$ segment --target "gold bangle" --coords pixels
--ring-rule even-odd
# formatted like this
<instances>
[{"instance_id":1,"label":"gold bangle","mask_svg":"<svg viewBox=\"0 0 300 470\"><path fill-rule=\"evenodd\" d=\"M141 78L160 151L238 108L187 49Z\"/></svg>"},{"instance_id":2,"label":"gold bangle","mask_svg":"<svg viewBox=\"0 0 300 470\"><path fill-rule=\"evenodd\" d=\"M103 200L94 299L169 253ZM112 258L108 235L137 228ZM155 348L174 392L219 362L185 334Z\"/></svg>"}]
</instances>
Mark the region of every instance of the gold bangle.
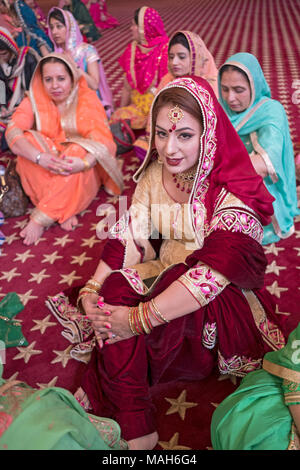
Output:
<instances>
[{"instance_id":1,"label":"gold bangle","mask_svg":"<svg viewBox=\"0 0 300 470\"><path fill-rule=\"evenodd\" d=\"M139 315L139 319L142 326L143 331L147 334L150 334L151 332L151 330L147 327L146 322L144 316L143 306L143 302L140 302L139 306L138 307Z\"/></svg>"},{"instance_id":2,"label":"gold bangle","mask_svg":"<svg viewBox=\"0 0 300 470\"><path fill-rule=\"evenodd\" d=\"M166 319L163 315L158 309L155 303L154 299L151 299L151 305L152 305L155 312L165 323L169 323L170 321Z\"/></svg>"},{"instance_id":3,"label":"gold bangle","mask_svg":"<svg viewBox=\"0 0 300 470\"><path fill-rule=\"evenodd\" d=\"M89 163L86 159L81 160L83 161L85 167L83 171L88 171L91 167Z\"/></svg>"}]
</instances>

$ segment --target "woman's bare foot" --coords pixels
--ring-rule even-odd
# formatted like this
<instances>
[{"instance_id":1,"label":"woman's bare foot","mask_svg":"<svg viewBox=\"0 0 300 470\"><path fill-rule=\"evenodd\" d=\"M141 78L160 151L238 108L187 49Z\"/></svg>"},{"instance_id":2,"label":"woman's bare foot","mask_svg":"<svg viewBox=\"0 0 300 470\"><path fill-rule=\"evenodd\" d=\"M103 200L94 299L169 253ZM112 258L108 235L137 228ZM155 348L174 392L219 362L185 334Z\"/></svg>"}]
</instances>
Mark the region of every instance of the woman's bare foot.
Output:
<instances>
[{"instance_id":1,"label":"woman's bare foot","mask_svg":"<svg viewBox=\"0 0 300 470\"><path fill-rule=\"evenodd\" d=\"M79 403L85 410L86 411L91 410L92 408L91 406L87 395L81 387L79 388L78 388L74 395L74 396Z\"/></svg>"},{"instance_id":2,"label":"woman's bare foot","mask_svg":"<svg viewBox=\"0 0 300 470\"><path fill-rule=\"evenodd\" d=\"M158 441L158 434L157 432L153 432L153 433L133 439L129 441L128 442L129 450L153 450L156 445Z\"/></svg>"},{"instance_id":3,"label":"woman's bare foot","mask_svg":"<svg viewBox=\"0 0 300 470\"><path fill-rule=\"evenodd\" d=\"M24 239L23 242L26 245L30 245L36 242L41 236L44 230L44 227L36 222L32 219L30 219L28 223L22 231L20 232L20 236Z\"/></svg>"},{"instance_id":4,"label":"woman's bare foot","mask_svg":"<svg viewBox=\"0 0 300 470\"><path fill-rule=\"evenodd\" d=\"M74 216L76 215L72 216L62 223L60 224L61 228L67 231L72 231L77 226L78 222L78 220L76 216Z\"/></svg>"}]
</instances>

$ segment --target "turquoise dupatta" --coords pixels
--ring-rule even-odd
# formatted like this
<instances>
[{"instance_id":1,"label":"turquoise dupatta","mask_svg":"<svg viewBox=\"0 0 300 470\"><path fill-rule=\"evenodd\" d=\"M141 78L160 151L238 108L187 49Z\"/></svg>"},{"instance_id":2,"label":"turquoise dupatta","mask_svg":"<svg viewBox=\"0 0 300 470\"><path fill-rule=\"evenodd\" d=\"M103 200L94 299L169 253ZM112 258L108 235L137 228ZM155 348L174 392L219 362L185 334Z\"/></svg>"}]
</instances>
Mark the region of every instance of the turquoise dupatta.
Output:
<instances>
[{"instance_id":1,"label":"turquoise dupatta","mask_svg":"<svg viewBox=\"0 0 300 470\"><path fill-rule=\"evenodd\" d=\"M264 228L263 245L276 242L293 234L294 230L294 217L300 213L297 204L295 169L294 155L287 117L283 106L277 101L271 98L271 93L258 60L250 53L237 53L229 58L221 68L225 65L233 65L243 70L247 75L250 83L251 93L251 99L249 107L241 113L237 113L231 110L228 105L222 97L220 78L220 71L218 79L220 102L247 149L249 154L253 151L260 154L264 160L268 170L268 175L263 179L268 190L275 199L273 204L274 212L272 223Z\"/></svg>"}]
</instances>

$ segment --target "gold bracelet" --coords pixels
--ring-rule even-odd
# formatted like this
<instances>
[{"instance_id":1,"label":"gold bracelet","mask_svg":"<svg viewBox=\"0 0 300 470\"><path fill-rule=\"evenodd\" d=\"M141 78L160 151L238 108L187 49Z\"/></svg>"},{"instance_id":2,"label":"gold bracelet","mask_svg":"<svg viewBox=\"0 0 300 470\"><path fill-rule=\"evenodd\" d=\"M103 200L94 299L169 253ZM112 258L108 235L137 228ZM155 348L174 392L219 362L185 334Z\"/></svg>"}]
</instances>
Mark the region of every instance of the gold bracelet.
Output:
<instances>
[{"instance_id":1,"label":"gold bracelet","mask_svg":"<svg viewBox=\"0 0 300 470\"><path fill-rule=\"evenodd\" d=\"M88 161L84 158L82 161L83 161L85 167L83 171L88 171L91 167Z\"/></svg>"},{"instance_id":2,"label":"gold bracelet","mask_svg":"<svg viewBox=\"0 0 300 470\"><path fill-rule=\"evenodd\" d=\"M92 277L87 283L87 284L91 284L95 286L98 289L96 290L100 290L102 286L103 285L94 279Z\"/></svg>"},{"instance_id":3,"label":"gold bracelet","mask_svg":"<svg viewBox=\"0 0 300 470\"><path fill-rule=\"evenodd\" d=\"M165 323L169 323L170 321L166 319L158 309L155 303L154 299L151 299L151 304L155 312Z\"/></svg>"},{"instance_id":4,"label":"gold bracelet","mask_svg":"<svg viewBox=\"0 0 300 470\"><path fill-rule=\"evenodd\" d=\"M140 302L139 306L138 307L139 315L139 319L142 326L143 331L147 334L150 334L151 332L151 330L147 327L144 315L143 306L143 302Z\"/></svg>"}]
</instances>

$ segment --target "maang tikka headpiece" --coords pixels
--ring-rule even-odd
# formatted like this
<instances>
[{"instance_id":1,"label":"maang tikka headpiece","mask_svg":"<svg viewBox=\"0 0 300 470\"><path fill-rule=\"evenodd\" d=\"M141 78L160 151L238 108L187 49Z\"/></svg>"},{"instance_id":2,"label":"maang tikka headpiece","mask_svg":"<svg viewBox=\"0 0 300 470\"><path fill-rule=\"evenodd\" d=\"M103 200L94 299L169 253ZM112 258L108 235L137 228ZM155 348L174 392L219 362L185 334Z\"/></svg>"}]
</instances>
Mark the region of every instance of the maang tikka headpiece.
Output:
<instances>
[{"instance_id":1,"label":"maang tikka headpiece","mask_svg":"<svg viewBox=\"0 0 300 470\"><path fill-rule=\"evenodd\" d=\"M169 132L171 132L176 129L176 126L179 121L184 117L184 113L183 112L179 107L178 105L175 105L175 107L171 108L168 113L168 117L169 119L173 124L171 128L170 130L169 128Z\"/></svg>"}]
</instances>

